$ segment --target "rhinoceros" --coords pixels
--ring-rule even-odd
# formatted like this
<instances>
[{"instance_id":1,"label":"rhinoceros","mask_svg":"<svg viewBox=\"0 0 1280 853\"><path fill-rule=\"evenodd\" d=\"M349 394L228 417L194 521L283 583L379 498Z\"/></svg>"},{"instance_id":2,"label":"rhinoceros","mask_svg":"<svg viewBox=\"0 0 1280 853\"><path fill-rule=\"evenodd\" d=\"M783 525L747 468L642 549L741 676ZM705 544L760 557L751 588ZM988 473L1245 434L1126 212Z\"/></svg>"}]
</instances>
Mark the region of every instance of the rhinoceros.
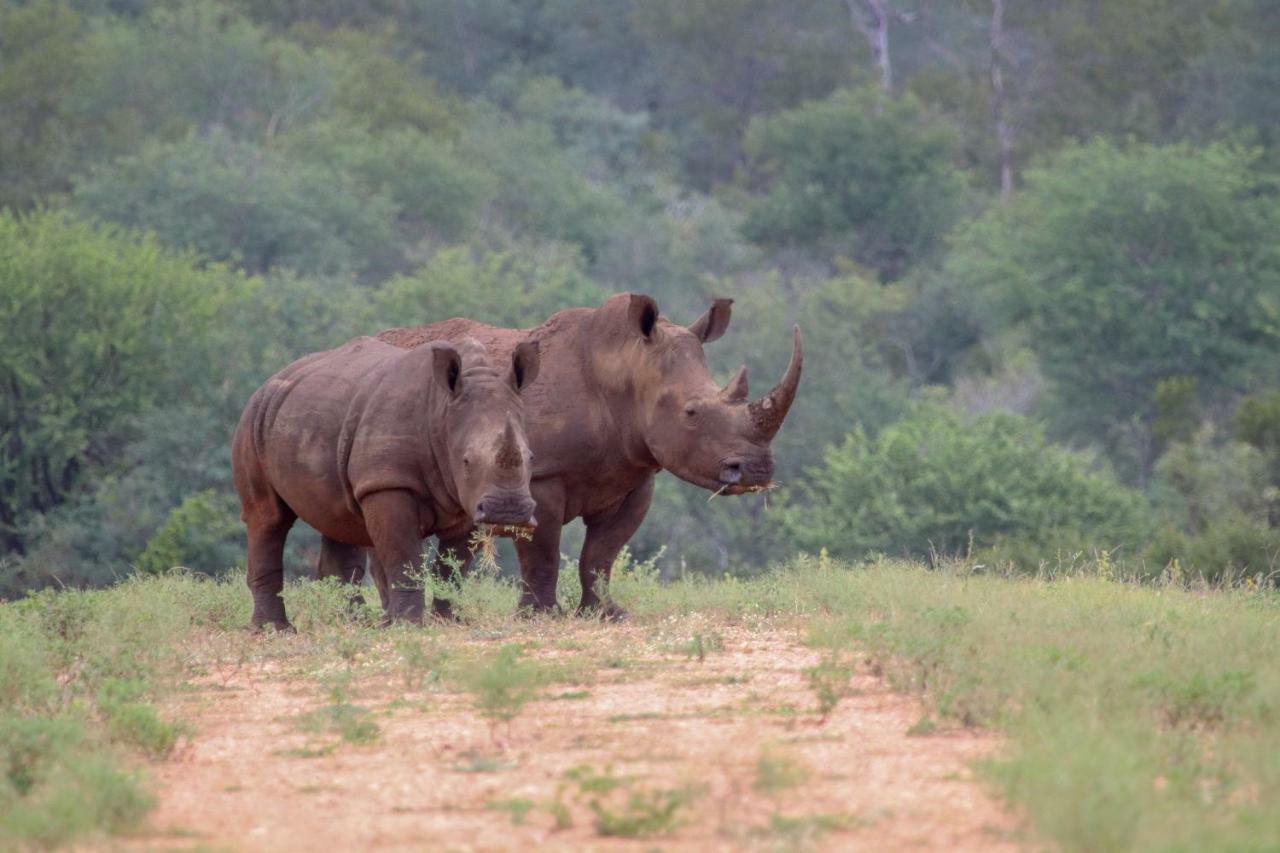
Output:
<instances>
[{"instance_id":1,"label":"rhinoceros","mask_svg":"<svg viewBox=\"0 0 1280 853\"><path fill-rule=\"evenodd\" d=\"M462 335L454 342L440 341L411 351L371 338L358 338L334 350L303 357L273 376L249 399L232 442L233 473L248 534L248 584L254 597L253 627L290 628L280 594L283 583L282 551L288 531L298 517L318 530L332 549L371 547L388 580L383 600L389 618L421 622L425 601L420 585L406 582L405 571L419 562L422 538L437 531L452 539L482 522L509 528L534 527L535 505L530 493L529 447L524 431L522 394L539 373L538 343L524 340L506 347L498 370L481 343ZM447 602L435 601L437 611L447 611Z\"/></svg>"},{"instance_id":2,"label":"rhinoceros","mask_svg":"<svg viewBox=\"0 0 1280 853\"><path fill-rule=\"evenodd\" d=\"M537 610L555 609L562 525L582 516L587 531L579 562L582 595L577 611L619 619L625 614L606 594L610 570L618 553L640 526L649 508L656 474L664 469L691 483L715 492L738 494L768 486L775 468L770 446L795 398L803 364L803 341L798 327L794 329L792 358L780 383L761 399L749 401L746 367L740 368L725 388L716 387L707 367L702 345L722 337L730 322L732 299L715 299L704 315L687 328L668 321L650 296L628 293L611 296L601 307L563 310L532 330L501 329L465 319L384 331L377 338L405 349L474 336L496 354L509 353L524 339L539 342L544 380L526 394L526 431L534 454L531 490L537 505L537 527L530 539L516 541L523 584L519 607ZM321 576L350 577L363 566L364 555L325 539L318 568ZM467 531L440 537L440 555L469 560ZM447 577L455 560L438 558L433 569Z\"/></svg>"}]
</instances>

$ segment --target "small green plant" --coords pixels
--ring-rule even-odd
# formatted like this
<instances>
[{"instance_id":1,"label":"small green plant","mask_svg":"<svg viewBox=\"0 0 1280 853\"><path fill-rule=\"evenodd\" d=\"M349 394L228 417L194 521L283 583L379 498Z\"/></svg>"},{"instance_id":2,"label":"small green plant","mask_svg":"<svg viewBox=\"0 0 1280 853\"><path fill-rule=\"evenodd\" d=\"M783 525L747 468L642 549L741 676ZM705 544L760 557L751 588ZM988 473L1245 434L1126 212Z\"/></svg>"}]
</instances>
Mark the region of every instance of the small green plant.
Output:
<instances>
[{"instance_id":1,"label":"small green plant","mask_svg":"<svg viewBox=\"0 0 1280 853\"><path fill-rule=\"evenodd\" d=\"M848 816L825 814L794 816L774 814L762 834L770 836L780 843L782 849L804 850L810 849L824 836L833 831L848 828L856 822Z\"/></svg>"},{"instance_id":2,"label":"small green plant","mask_svg":"<svg viewBox=\"0 0 1280 853\"><path fill-rule=\"evenodd\" d=\"M452 766L454 771L464 773L488 773L500 771L514 766L500 756L483 753L475 750L471 750L462 754L461 759Z\"/></svg>"},{"instance_id":3,"label":"small green plant","mask_svg":"<svg viewBox=\"0 0 1280 853\"><path fill-rule=\"evenodd\" d=\"M328 683L329 704L297 717L297 723L305 732L337 734L342 741L354 744L370 744L380 736L380 729L372 719L372 713L366 708L349 702L351 676L348 671L331 678Z\"/></svg>"},{"instance_id":4,"label":"small green plant","mask_svg":"<svg viewBox=\"0 0 1280 853\"><path fill-rule=\"evenodd\" d=\"M554 821L554 828L558 831L567 829L572 827L573 823L571 811L563 801L564 787L558 785L555 797L546 806Z\"/></svg>"},{"instance_id":5,"label":"small green plant","mask_svg":"<svg viewBox=\"0 0 1280 853\"><path fill-rule=\"evenodd\" d=\"M531 800L523 798L510 798L491 801L485 805L488 810L503 811L509 813L512 825L521 825L530 811L534 809L536 804Z\"/></svg>"},{"instance_id":6,"label":"small green plant","mask_svg":"<svg viewBox=\"0 0 1280 853\"><path fill-rule=\"evenodd\" d=\"M938 728L937 723L927 714L923 716L907 730L906 735L912 737L920 737L927 736L936 732Z\"/></svg>"},{"instance_id":7,"label":"small green plant","mask_svg":"<svg viewBox=\"0 0 1280 853\"><path fill-rule=\"evenodd\" d=\"M667 834L680 826L682 812L691 805L701 792L699 788L689 785L672 788L637 788L632 777L615 775L610 767L600 771L589 765L578 765L565 772L565 778L576 787L579 801L584 801L595 817L595 829L600 836L636 838ZM562 791L558 791L554 804L568 825L569 814L561 798Z\"/></svg>"},{"instance_id":8,"label":"small green plant","mask_svg":"<svg viewBox=\"0 0 1280 853\"><path fill-rule=\"evenodd\" d=\"M462 676L462 682L466 689L473 694L476 709L489 722L492 735L499 724L504 724L509 728L511 721L517 717L525 705L536 696L539 689L545 682L545 674L535 662L522 659L523 649L519 644L506 644L486 663L469 668Z\"/></svg>"},{"instance_id":9,"label":"small green plant","mask_svg":"<svg viewBox=\"0 0 1280 853\"><path fill-rule=\"evenodd\" d=\"M823 720L827 719L837 706L840 700L850 693L850 681L853 675L853 668L844 662L839 651L833 648L823 658L818 665L805 671L811 688L814 692L818 702L818 711Z\"/></svg>"},{"instance_id":10,"label":"small green plant","mask_svg":"<svg viewBox=\"0 0 1280 853\"><path fill-rule=\"evenodd\" d=\"M809 771L804 765L792 758L771 749L766 749L757 760L753 788L768 797L775 798L787 791L799 787L809 778Z\"/></svg>"},{"instance_id":11,"label":"small green plant","mask_svg":"<svg viewBox=\"0 0 1280 853\"><path fill-rule=\"evenodd\" d=\"M723 651L724 645L722 637L717 633L713 632L705 635L701 633L695 633L691 639L682 646L681 650L688 659L696 659L700 662L704 662L708 653L719 652Z\"/></svg>"},{"instance_id":12,"label":"small green plant","mask_svg":"<svg viewBox=\"0 0 1280 853\"><path fill-rule=\"evenodd\" d=\"M609 837L639 838L667 834L679 827L682 822L681 813L693 803L699 792L695 787L682 786L678 788L629 790L621 807L611 807L600 799L590 800L589 807L595 815L595 829L599 835Z\"/></svg>"},{"instance_id":13,"label":"small green plant","mask_svg":"<svg viewBox=\"0 0 1280 853\"><path fill-rule=\"evenodd\" d=\"M416 630L397 639L395 647L400 659L403 682L406 690L420 690L424 685L438 681L443 667L449 659L449 650L430 640L424 640Z\"/></svg>"}]
</instances>

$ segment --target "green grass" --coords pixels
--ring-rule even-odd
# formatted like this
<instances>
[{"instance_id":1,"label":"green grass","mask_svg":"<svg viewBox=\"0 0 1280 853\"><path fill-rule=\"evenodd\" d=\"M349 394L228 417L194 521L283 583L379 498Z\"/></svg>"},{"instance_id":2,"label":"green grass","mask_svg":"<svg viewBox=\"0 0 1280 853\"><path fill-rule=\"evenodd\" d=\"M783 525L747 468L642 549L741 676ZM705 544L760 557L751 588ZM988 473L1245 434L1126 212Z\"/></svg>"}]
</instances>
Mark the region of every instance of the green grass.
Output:
<instances>
[{"instance_id":1,"label":"green grass","mask_svg":"<svg viewBox=\"0 0 1280 853\"><path fill-rule=\"evenodd\" d=\"M819 712L836 708L855 669L866 666L923 700L926 712L911 733L927 737L938 725L979 725L1008 733L1007 749L980 767L980 778L1025 818L1027 840L1069 850L1264 848L1280 832L1280 596L1257 586L1217 590L1129 583L1115 577L1114 567L1079 566L1038 579L986 575L962 565L933 571L892 561L852 567L821 559L802 559L762 577L658 584L651 567L622 565L615 570L614 596L640 624L653 624L656 646L696 660L720 649L726 628L795 627L821 654L809 676ZM623 658L601 625L598 638L567 650L558 620L517 620L513 583L483 571L454 590L455 609L467 620L462 629L376 629L367 613L352 613L346 592L334 583L290 583L285 596L299 636L253 637L245 632L251 604L239 574L217 582L180 574L129 580L107 590L46 592L0 606L0 847L56 846L136 828L152 802L146 777L147 762L164 759L189 731L163 704L184 681L203 676L212 684L250 660L277 662L288 676L314 680L321 699L309 722L333 736L325 751L377 737L373 716L352 698L365 675L386 675L410 690L465 690L493 725L513 719L534 699L583 698L584 691L546 693L553 683L590 683L593 669ZM649 789L630 781L596 793L569 779L569 790L599 803L591 812L602 835L661 835L677 825L697 794L691 789ZM765 788L787 784L787 768L768 755L756 772ZM450 646L450 638L508 642L494 653L478 655ZM562 651L552 660L534 660L513 638ZM460 770L486 773L504 765L481 755ZM783 713L808 714L815 705L802 702ZM595 776L582 775L587 788L606 786ZM796 824L802 837L825 828Z\"/></svg>"}]
</instances>

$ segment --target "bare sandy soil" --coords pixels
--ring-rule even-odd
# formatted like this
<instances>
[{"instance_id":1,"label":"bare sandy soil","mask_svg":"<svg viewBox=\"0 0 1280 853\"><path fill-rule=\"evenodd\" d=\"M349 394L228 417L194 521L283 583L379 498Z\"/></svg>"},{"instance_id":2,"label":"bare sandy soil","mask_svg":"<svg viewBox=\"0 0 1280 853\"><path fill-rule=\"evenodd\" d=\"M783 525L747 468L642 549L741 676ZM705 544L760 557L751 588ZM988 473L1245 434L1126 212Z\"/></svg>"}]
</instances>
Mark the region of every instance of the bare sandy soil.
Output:
<instances>
[{"instance_id":1,"label":"bare sandy soil","mask_svg":"<svg viewBox=\"0 0 1280 853\"><path fill-rule=\"evenodd\" d=\"M748 849L929 850L1014 850L1016 822L975 783L970 765L1001 746L996 736L957 728L908 735L923 714L920 706L869 674L854 675L853 690L827 719L821 719L805 673L820 657L785 629L722 628L704 659L664 647L653 626L592 627L564 621L555 630L555 642L539 642L529 653L535 660L565 661L606 635L619 660L592 667L581 685L557 684L543 689L509 726L494 730L474 711L472 696L433 685L407 691L400 673L389 668L360 676L349 701L369 708L380 732L370 744L351 743L303 730L298 719L332 701L318 681L275 661L220 668L174 700L171 710L194 726L192 740L173 757L148 768L161 799L146 831L124 843L132 849L217 849L259 851L603 849L726 850ZM681 792L670 824L648 838L602 836L594 799L613 814L626 814L631 802L660 802L671 791ZM761 755L797 778L762 792ZM501 644L461 628L448 630L450 644L481 649ZM615 790L601 794L580 780L592 775L614 779Z\"/></svg>"}]
</instances>

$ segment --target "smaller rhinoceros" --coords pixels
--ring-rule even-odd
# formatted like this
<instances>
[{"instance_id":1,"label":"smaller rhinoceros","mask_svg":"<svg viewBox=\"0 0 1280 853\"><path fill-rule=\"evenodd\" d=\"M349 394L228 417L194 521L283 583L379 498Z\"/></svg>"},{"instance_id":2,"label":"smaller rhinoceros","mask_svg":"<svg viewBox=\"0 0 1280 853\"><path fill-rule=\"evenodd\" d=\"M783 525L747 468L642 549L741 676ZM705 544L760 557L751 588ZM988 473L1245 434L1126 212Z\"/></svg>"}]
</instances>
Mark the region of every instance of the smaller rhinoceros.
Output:
<instances>
[{"instance_id":1,"label":"smaller rhinoceros","mask_svg":"<svg viewBox=\"0 0 1280 853\"><path fill-rule=\"evenodd\" d=\"M407 582L405 571L419 564L422 540L431 533L464 530L479 522L511 527L533 527L535 505L529 490L530 468L520 392L537 377L539 362L537 343L527 342L515 348L505 372L494 368L483 345L474 340L404 350L366 336L333 350L306 356L273 376L248 401L232 443L233 471L248 535L248 583L254 598L253 627L290 628L282 599L284 542L293 522L300 517L330 541L371 548L388 577L386 609L391 620L421 621L425 599L419 584ZM447 602L435 601L436 612L447 612Z\"/></svg>"}]
</instances>

